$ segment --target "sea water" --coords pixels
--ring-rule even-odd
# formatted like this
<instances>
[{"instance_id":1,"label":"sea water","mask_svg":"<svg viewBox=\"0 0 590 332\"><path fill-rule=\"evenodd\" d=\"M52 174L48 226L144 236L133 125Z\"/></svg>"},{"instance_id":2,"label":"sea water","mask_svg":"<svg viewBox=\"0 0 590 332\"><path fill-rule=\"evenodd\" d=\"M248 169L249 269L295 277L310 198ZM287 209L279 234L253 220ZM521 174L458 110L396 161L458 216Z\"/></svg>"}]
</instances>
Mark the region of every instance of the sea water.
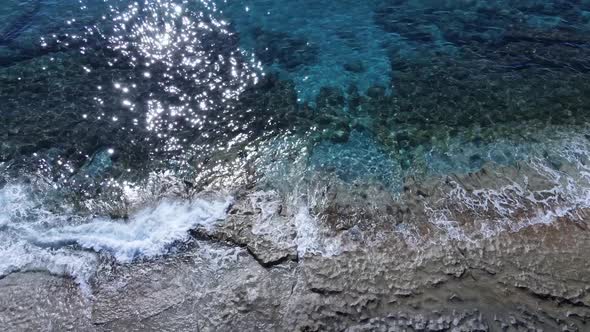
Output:
<instances>
[{"instance_id":1,"label":"sea water","mask_svg":"<svg viewBox=\"0 0 590 332\"><path fill-rule=\"evenodd\" d=\"M236 191L258 186L278 191L297 208L299 254L309 251L327 254L339 252L334 243L320 244L319 226L303 194L316 178L332 178L347 184L377 186L396 197L408 182L449 177L452 188L430 211L428 222L443 230L447 239L471 241L539 223L549 223L588 206L588 120L590 100L590 3L583 1L415 1L393 0L349 1L305 0L299 1L143 0L139 1L4 0L0 7L0 276L17 271L40 270L72 276L85 285L104 256L124 264L171 254L190 239L190 230L222 224ZM530 171L471 190L453 179L457 176L502 167L526 167ZM464 229L457 215L471 213L478 222L476 229ZM398 225L397 229L410 242L417 240L413 225Z\"/></svg>"}]
</instances>

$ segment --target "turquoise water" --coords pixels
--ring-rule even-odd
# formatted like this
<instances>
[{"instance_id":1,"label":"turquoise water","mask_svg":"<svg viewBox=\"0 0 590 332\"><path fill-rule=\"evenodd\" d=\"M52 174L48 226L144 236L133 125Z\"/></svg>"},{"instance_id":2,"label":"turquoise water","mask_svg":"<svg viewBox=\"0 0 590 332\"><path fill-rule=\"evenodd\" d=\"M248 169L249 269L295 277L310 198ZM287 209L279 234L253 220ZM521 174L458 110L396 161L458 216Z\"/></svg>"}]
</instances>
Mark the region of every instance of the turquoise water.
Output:
<instances>
[{"instance_id":1,"label":"turquoise water","mask_svg":"<svg viewBox=\"0 0 590 332\"><path fill-rule=\"evenodd\" d=\"M144 0L140 1L4 0L0 5L0 197L0 234L5 244L0 255L18 253L29 258L0 267L0 274L34 264L38 257L79 254L80 247L127 260L166 253L176 241L185 241L188 230L221 214L229 198L223 195L210 202L198 202L203 218L185 218L171 225L172 235L153 225L155 220L168 219L167 208L134 214L138 207L159 201L173 187L175 195L185 198L204 190L229 192L242 188L271 188L287 195L318 176L353 184L374 184L397 196L406 182L479 171L486 166L512 166L535 159L557 171L568 162L585 163L590 111L590 9L589 1L427 1L381 0L359 1L284 1ZM102 222L130 219L153 230L153 234L126 229L120 237L116 227L96 230ZM55 241L31 240L44 231L53 234ZM584 148L568 152L572 140ZM129 248L128 242L140 239L143 244ZM185 215L193 216L194 209L186 207Z\"/></svg>"}]
</instances>

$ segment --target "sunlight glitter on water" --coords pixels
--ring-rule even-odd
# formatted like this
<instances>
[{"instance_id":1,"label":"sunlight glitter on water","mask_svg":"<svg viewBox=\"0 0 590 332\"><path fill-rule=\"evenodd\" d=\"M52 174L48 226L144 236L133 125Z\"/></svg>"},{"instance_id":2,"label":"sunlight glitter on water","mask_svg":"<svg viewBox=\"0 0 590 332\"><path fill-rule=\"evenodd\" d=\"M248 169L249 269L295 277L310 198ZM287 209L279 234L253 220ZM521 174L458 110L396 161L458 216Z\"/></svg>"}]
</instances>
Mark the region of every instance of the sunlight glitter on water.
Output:
<instances>
[{"instance_id":1,"label":"sunlight glitter on water","mask_svg":"<svg viewBox=\"0 0 590 332\"><path fill-rule=\"evenodd\" d=\"M13 1L4 6L17 14L0 28L0 57L3 141L0 146L1 188L30 182L47 184L31 189L49 213L71 221L51 231L52 238L33 237L40 247L66 243L65 248L88 248L132 261L136 252L148 252L148 245L131 246L130 255L112 233L143 236L147 243L160 242L154 220L166 219L179 232L170 238L183 239L198 217L175 220L171 216L126 220L113 211L159 206L161 197L171 195L183 202L204 190L255 190L256 186L272 188L297 203L300 247L322 247L321 227L305 197L319 194L313 188L342 182L353 187L374 186L398 197L410 183L480 172L487 167L510 168L537 161L535 172L550 183L568 179L577 186L556 185L550 192L551 205L538 201L523 183L496 188L485 182L476 191L454 186L430 211L429 223L447 232L450 239L460 239L467 234L456 213L483 215L490 210L500 217L485 219L476 237L527 225L512 221L533 204L552 211L551 219L536 218L545 224L586 206L586 184L579 176L586 168L566 169L572 160L563 161L563 144L548 144L559 133L565 142L574 135L585 149L588 94L587 20L572 7L565 12L572 21L561 20L563 7L522 4L493 16L493 4L481 2L379 1L327 1L279 2L158 0L89 2L65 1L53 3L28 1L20 7ZM12 217L0 216L1 226L13 223ZM142 234L137 225L155 230L155 234ZM413 230L413 224L398 225L399 231ZM185 205L168 204L186 213ZM535 219L534 208L526 218Z\"/></svg>"}]
</instances>

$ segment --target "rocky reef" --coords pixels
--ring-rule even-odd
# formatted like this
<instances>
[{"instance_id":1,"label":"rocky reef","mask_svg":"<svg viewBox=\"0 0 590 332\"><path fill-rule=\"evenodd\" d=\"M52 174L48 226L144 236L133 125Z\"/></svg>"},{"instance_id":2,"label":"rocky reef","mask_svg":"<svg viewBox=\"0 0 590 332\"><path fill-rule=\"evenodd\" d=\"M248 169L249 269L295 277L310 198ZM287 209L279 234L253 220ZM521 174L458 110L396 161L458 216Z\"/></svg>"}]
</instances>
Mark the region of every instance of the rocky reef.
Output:
<instances>
[{"instance_id":1,"label":"rocky reef","mask_svg":"<svg viewBox=\"0 0 590 332\"><path fill-rule=\"evenodd\" d=\"M198 16L207 29L192 30L195 40L179 38L169 53L141 35L109 29L116 38L102 37L92 14L64 28L43 21L42 1L24 1L14 19L0 25L0 203L11 185L28 186L36 199L14 214L21 219L59 216L36 223L25 220L25 229L48 225L67 226L68 236L53 241L25 236L2 244L17 243L24 257L36 257L37 250L47 254L20 266L0 262L0 326L10 329L88 330L307 331L587 331L590 317L589 213L590 163L590 4L586 1L422 1L386 0L371 2L370 19L385 37L379 42L390 69L388 85L374 83L369 89L324 84L312 100L301 100L297 81L288 75L322 63L323 45L300 33L276 31L263 26L245 32L211 14ZM81 244L79 225L101 222L105 225L131 225L137 212L148 214L164 201L193 203L210 196L232 197L222 211L201 224L188 219L188 231L177 237L164 235L162 250L151 256L133 250L128 261L116 260L109 237L99 246ZM348 76L371 72L371 59L344 60L337 68ZM93 257L80 274L60 255L65 250ZM137 6L136 11L160 11L176 19L171 26L189 25L160 1L157 6ZM0 236L18 234L8 218L0 214ZM251 33L254 53L241 52L241 39ZM44 47L25 42L55 31ZM358 41L353 30L336 36L352 45ZM19 194L9 198L16 206L27 197ZM127 24L143 24L141 14ZM154 62L148 66L137 60L147 57ZM86 38L71 38L72 30ZM80 29L90 21L93 29Z\"/></svg>"},{"instance_id":2,"label":"rocky reef","mask_svg":"<svg viewBox=\"0 0 590 332\"><path fill-rule=\"evenodd\" d=\"M297 330L310 331L347 329L358 331L393 330L422 331L555 330L584 331L590 312L588 297L588 265L585 255L590 249L585 209L575 211L581 218L564 217L551 224L531 225L517 232L504 232L474 241L445 237L441 229L427 222L429 213L424 207L439 200L444 191L443 178L427 187L407 184L401 201L374 187L351 188L346 184L334 182L322 191L330 199L303 208L285 201L277 192L246 191L237 196L227 218L216 230L196 229L193 242L180 253L167 257L124 265L103 262L91 285L92 296L86 295L70 280L39 273L12 274L0 280L0 319L3 325L12 329L52 326L57 329L117 330L121 329L230 330ZM490 170L457 179L466 186L480 187L486 181L497 182L494 177L511 176L512 169L507 168L492 176ZM418 225L417 233L405 233L399 225ZM466 222L479 222L464 212ZM414 236L414 242L409 241L408 234Z\"/></svg>"}]
</instances>

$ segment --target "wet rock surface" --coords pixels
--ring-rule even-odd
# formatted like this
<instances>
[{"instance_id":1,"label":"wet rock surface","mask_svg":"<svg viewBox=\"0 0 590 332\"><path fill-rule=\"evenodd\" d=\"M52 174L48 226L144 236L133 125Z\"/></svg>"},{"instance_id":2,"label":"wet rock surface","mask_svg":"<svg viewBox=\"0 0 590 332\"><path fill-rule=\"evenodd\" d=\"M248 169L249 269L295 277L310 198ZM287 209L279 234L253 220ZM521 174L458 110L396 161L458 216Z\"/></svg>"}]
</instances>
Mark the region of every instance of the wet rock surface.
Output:
<instances>
[{"instance_id":1,"label":"wet rock surface","mask_svg":"<svg viewBox=\"0 0 590 332\"><path fill-rule=\"evenodd\" d=\"M303 331L336 330L370 331L379 330L439 331L452 330L474 331L519 330L586 330L590 313L588 290L590 266L585 256L590 250L590 234L587 229L587 211L579 210L550 224L537 224L475 240L445 237L443 230L430 221L426 202L440 202L439 184L408 183L400 200L375 187L358 187L352 190L344 184L333 183L319 196L333 197L323 201L315 199L307 214L297 210L274 192L252 191L239 196L230 208L227 220L213 229L195 229L195 240L180 253L155 260L147 260L123 265L104 261L90 284L90 295L70 280L41 273L16 273L0 280L0 321L10 329L38 324L61 328L97 330L299 330ZM479 186L487 181L498 183L489 170L475 177L465 176L460 180L466 188ZM401 226L418 226L412 240ZM340 197L335 208L334 194ZM472 216L470 222L481 223ZM499 174L510 174L509 168Z\"/></svg>"},{"instance_id":2,"label":"wet rock surface","mask_svg":"<svg viewBox=\"0 0 590 332\"><path fill-rule=\"evenodd\" d=\"M238 52L240 34L210 17L202 22L224 28L197 32L206 70L162 64L140 70L141 46L124 55L100 38L82 43L92 51L84 56L63 46L66 34L96 21L91 15L68 28L53 26L37 7L48 3L34 0L8 3L18 14L0 25L0 189L21 176L44 195L46 187L57 187L58 194L41 202L50 207L45 213L68 210L84 216L102 215L126 225L132 212L161 199L188 200L205 197L208 191L228 190L234 199L223 220L190 228L190 240L170 243L163 255L117 263L106 252L82 251L99 258L98 268L87 281L57 275L75 275L67 264L58 264L49 275L44 264L12 268L0 281L0 329L229 331L289 330L410 331L586 331L590 323L588 201L588 128L590 97L589 5L587 1L497 1L381 1L374 9L371 20L390 38L379 44L391 68L390 86L376 84L363 91L352 85L345 91L337 87L321 86L311 104L300 100L295 82L273 72L250 81L232 81L236 67L252 79L247 55ZM324 45L298 34L254 28L254 53L267 65L294 72L319 64ZM337 64L338 71L357 76L371 70L372 63L350 60ZM338 37L352 45L359 42L358 31L342 31ZM227 88L187 102L188 96L207 92L212 82ZM38 35L57 32L48 47L38 47ZM75 240L44 250L81 249ZM203 118L182 111L197 105ZM61 1L63 13L77 2ZM137 42L126 33L121 40ZM0 232L6 227L0 214ZM170 9L155 6L169 15Z\"/></svg>"}]
</instances>

